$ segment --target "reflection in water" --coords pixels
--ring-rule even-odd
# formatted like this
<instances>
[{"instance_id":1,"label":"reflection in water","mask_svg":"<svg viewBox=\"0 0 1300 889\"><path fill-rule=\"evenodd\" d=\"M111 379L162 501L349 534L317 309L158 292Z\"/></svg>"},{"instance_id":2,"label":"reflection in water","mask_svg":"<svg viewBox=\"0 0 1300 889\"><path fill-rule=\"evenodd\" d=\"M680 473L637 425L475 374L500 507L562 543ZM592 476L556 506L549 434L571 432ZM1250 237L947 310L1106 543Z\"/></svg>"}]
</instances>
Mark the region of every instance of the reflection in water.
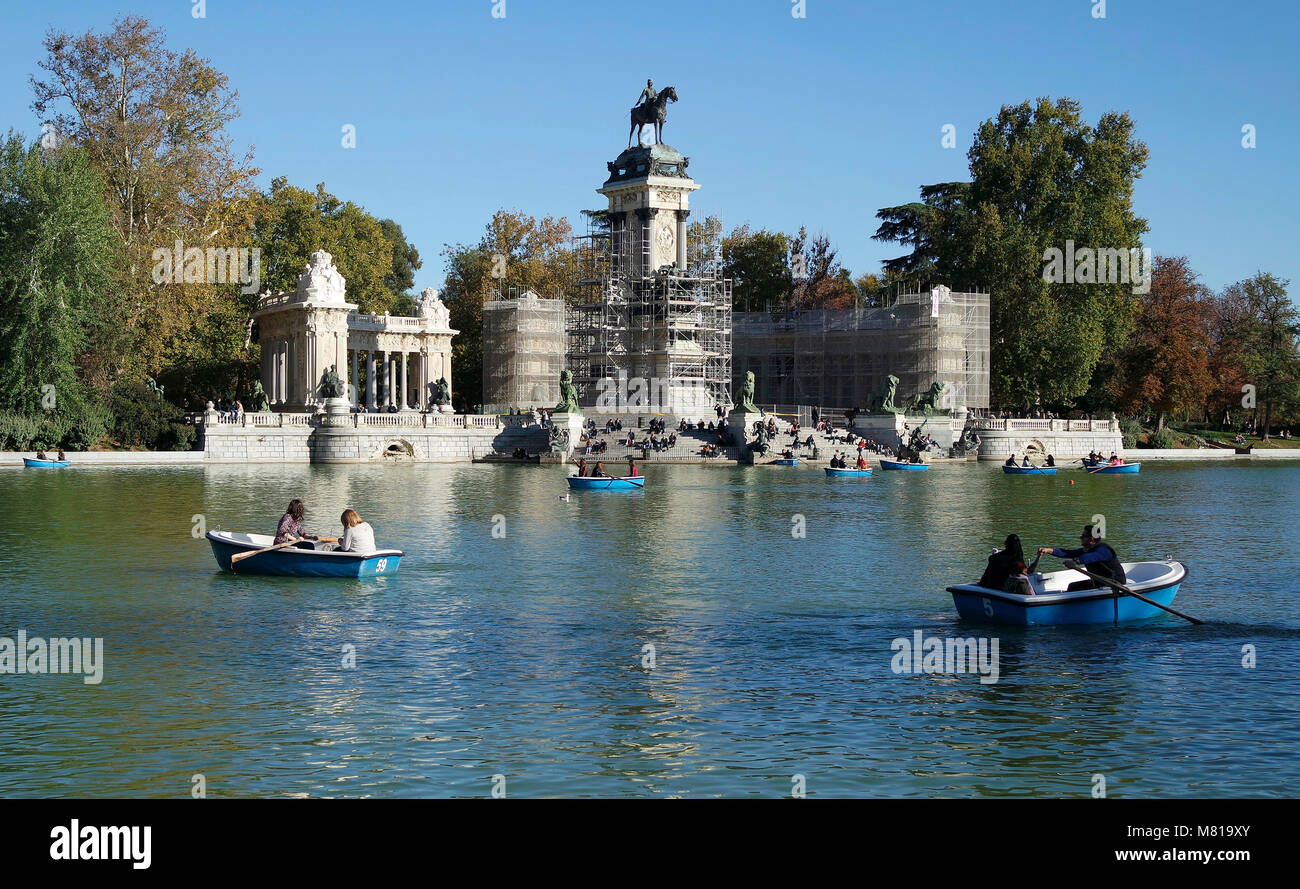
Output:
<instances>
[{"instance_id":1,"label":"reflection in water","mask_svg":"<svg viewBox=\"0 0 1300 889\"><path fill-rule=\"evenodd\" d=\"M813 795L1088 795L1093 774L1105 774L1110 795L1294 795L1299 628L1291 585L1296 558L1281 544L1300 497L1300 467L1147 466L1139 477L1007 477L991 466L939 466L924 474L880 473L865 482L830 482L818 468L650 467L644 493L577 493L564 503L563 467L412 465L230 466L33 473L0 469L0 507L15 519L0 528L0 556L9 584L0 604L0 633L104 636L106 680L94 688L65 676L0 676L0 794L186 796L197 772L217 796L488 795L493 774L506 774L510 795L784 796L799 773ZM1070 541L1095 512L1105 515L1113 543L1127 559L1177 554L1192 566L1180 607L1211 622L1194 628L1171 619L1125 628L1015 630L958 622L944 586L979 575L988 551L1013 530L1030 546ZM374 524L379 542L407 551L397 577L360 582L219 575L206 543L191 536L197 514L212 528L269 532L294 496L306 501L311 531L333 536L346 506ZM890 641L918 630L941 637L998 635L1000 682L982 686L976 676L894 675ZM1241 646L1257 646L1260 667L1242 668ZM804 515L806 537L791 535L794 515ZM1239 503L1252 503L1249 526L1240 527ZM653 668L641 665L647 644L655 646Z\"/></svg>"}]
</instances>

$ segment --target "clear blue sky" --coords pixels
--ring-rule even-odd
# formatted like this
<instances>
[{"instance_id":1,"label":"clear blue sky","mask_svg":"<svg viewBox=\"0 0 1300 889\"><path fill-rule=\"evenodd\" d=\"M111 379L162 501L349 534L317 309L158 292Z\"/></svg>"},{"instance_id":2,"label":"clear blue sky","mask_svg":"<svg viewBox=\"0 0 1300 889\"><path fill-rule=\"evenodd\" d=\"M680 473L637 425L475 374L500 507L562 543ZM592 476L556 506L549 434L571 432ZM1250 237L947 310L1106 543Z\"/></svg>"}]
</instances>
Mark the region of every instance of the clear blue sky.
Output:
<instances>
[{"instance_id":1,"label":"clear blue sky","mask_svg":"<svg viewBox=\"0 0 1300 889\"><path fill-rule=\"evenodd\" d=\"M853 273L871 271L900 248L871 241L875 209L914 200L920 184L966 178L966 153L974 128L1004 105L1043 95L1078 98L1090 123L1110 108L1130 111L1152 156L1136 194L1137 211L1151 222L1147 244L1158 253L1185 254L1214 289L1263 269L1300 283L1296 181L1300 147L1299 14L1294 0L1106 0L1106 19L1093 18L1094 0L912 0L905 2L806 0L806 19L794 19L791 0L659 0L650 4L584 0L505 0L506 18L493 19L494 0L298 0L207 0L205 20L191 17L191 0L51 0L37 4L8 0L0 10L0 128L39 135L27 77L36 71L45 29L106 31L115 15L136 12L165 29L173 48L192 47L231 77L244 114L232 127L236 142L254 145L263 185L279 174L307 189L324 180L330 191L400 223L425 260L416 286L441 286L443 244L475 241L496 208L566 216L580 228L579 210L603 205L594 191L627 139L627 111L648 76L682 95L670 112L664 139L692 158L695 213L719 212L725 224L826 232ZM957 150L941 148L941 127L951 122L958 132ZM341 126L357 127L357 149L341 148ZM1242 149L1242 125L1256 126L1258 147Z\"/></svg>"}]
</instances>

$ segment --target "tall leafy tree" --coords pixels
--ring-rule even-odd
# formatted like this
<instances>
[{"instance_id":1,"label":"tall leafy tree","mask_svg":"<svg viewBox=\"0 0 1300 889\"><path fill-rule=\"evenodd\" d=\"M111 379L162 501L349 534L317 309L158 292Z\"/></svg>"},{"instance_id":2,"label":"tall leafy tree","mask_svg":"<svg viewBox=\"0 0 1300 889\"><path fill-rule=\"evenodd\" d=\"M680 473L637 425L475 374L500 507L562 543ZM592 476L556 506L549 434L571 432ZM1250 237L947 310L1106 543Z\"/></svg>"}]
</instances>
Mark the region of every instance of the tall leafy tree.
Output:
<instances>
[{"instance_id":1,"label":"tall leafy tree","mask_svg":"<svg viewBox=\"0 0 1300 889\"><path fill-rule=\"evenodd\" d=\"M991 294L991 335L994 403L1020 407L1041 403L1068 406L1088 392L1102 358L1121 347L1131 330L1137 307L1133 282L1057 281L1045 274L1049 250L1067 251L1067 241L1085 249L1127 252L1140 246L1147 222L1133 214L1132 191L1149 155L1128 114L1109 112L1093 127L1084 122L1077 101L1042 99L1002 108L997 117L980 125L969 153L972 182L930 186L920 204L882 209L877 238L911 244L913 253L888 262L887 269L915 278L933 278L961 289L987 287Z\"/></svg>"},{"instance_id":2,"label":"tall leafy tree","mask_svg":"<svg viewBox=\"0 0 1300 889\"><path fill-rule=\"evenodd\" d=\"M276 177L256 208L254 242L260 248L263 261L263 285L274 291L293 289L312 253L322 249L332 254L334 263L346 280L348 300L357 304L362 312L382 314L393 311L398 300L410 285L395 276L394 241L389 238L379 220L354 203L342 200L327 191L323 182L312 192L290 185L285 177ZM411 248L402 237L403 262L409 263ZM393 286L403 286L394 293Z\"/></svg>"},{"instance_id":3,"label":"tall leafy tree","mask_svg":"<svg viewBox=\"0 0 1300 889\"><path fill-rule=\"evenodd\" d=\"M88 366L94 368L93 347L105 340L96 336L115 324L116 296L121 280L121 251L111 210L104 197L104 182L85 152L69 145L44 152L36 143L25 148L22 138L12 133L0 145L0 406L29 414L80 398Z\"/></svg>"},{"instance_id":4,"label":"tall leafy tree","mask_svg":"<svg viewBox=\"0 0 1300 889\"><path fill-rule=\"evenodd\" d=\"M246 247L249 228L248 201L254 191L251 152L236 153L225 126L238 115L237 95L222 72L191 50L176 52L167 46L164 33L136 15L117 19L108 33L76 35L50 30L44 41L43 77L31 79L35 111L58 138L83 148L103 177L131 274L124 283L126 297L120 328L136 334L114 371L136 375L157 374L178 358L175 350L215 325L224 339L236 340L241 327L235 288L151 281L153 250L172 247L179 238L187 247Z\"/></svg>"},{"instance_id":5,"label":"tall leafy tree","mask_svg":"<svg viewBox=\"0 0 1300 889\"><path fill-rule=\"evenodd\" d=\"M567 296L574 282L586 271L580 251L575 248L571 226L564 217L535 218L522 212L497 210L476 245L445 245L445 279L443 297L449 309L451 326L461 331L453 342L453 397L468 407L482 403L483 303L499 294L511 294L531 290L544 298L561 299ZM601 217L591 217L598 228Z\"/></svg>"},{"instance_id":6,"label":"tall leafy tree","mask_svg":"<svg viewBox=\"0 0 1300 889\"><path fill-rule=\"evenodd\" d=\"M1253 386L1258 408L1262 410L1263 437L1268 440L1277 410L1297 404L1297 388L1300 384L1300 350L1296 341L1300 334L1300 312L1286 294L1290 282L1262 272L1228 287L1223 297L1236 321L1236 334L1241 344L1239 358L1246 383Z\"/></svg>"},{"instance_id":7,"label":"tall leafy tree","mask_svg":"<svg viewBox=\"0 0 1300 889\"><path fill-rule=\"evenodd\" d=\"M1212 294L1199 280L1186 257L1157 257L1154 262L1150 292L1143 296L1134 332L1119 357L1117 372L1111 381L1111 390L1120 407L1134 413L1146 408L1157 414L1157 429L1164 429L1166 417L1172 414L1201 414L1207 392L1215 385L1210 370L1211 333L1210 328Z\"/></svg>"},{"instance_id":8,"label":"tall leafy tree","mask_svg":"<svg viewBox=\"0 0 1300 889\"><path fill-rule=\"evenodd\" d=\"M753 232L747 223L733 229L721 242L724 276L733 280L733 301L736 311L779 311L783 308L791 287L792 277L789 263L790 239L784 234L763 229Z\"/></svg>"}]
</instances>

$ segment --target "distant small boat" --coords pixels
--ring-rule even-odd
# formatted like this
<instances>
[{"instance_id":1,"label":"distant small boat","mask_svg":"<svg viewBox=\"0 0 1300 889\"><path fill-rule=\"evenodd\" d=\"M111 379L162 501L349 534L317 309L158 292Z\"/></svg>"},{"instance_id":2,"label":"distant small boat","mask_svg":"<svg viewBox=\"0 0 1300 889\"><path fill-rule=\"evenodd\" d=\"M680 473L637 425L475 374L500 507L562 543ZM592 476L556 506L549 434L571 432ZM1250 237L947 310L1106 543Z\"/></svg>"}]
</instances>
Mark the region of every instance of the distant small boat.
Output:
<instances>
[{"instance_id":1,"label":"distant small boat","mask_svg":"<svg viewBox=\"0 0 1300 889\"><path fill-rule=\"evenodd\" d=\"M924 471L930 468L928 464L922 463L912 463L904 461L887 460L883 458L879 460L882 470L907 471Z\"/></svg>"},{"instance_id":2,"label":"distant small boat","mask_svg":"<svg viewBox=\"0 0 1300 889\"><path fill-rule=\"evenodd\" d=\"M799 462L798 458L779 458L773 461L772 460L772 465L785 466L798 466Z\"/></svg>"},{"instance_id":3,"label":"distant small boat","mask_svg":"<svg viewBox=\"0 0 1300 889\"><path fill-rule=\"evenodd\" d=\"M828 477L866 477L871 476L872 472L870 468L860 470L855 468L839 468L825 467L824 470Z\"/></svg>"},{"instance_id":4,"label":"distant small boat","mask_svg":"<svg viewBox=\"0 0 1300 889\"><path fill-rule=\"evenodd\" d=\"M25 467L32 468L64 468L70 466L70 461L64 460L45 460L30 458L23 458Z\"/></svg>"},{"instance_id":5,"label":"distant small boat","mask_svg":"<svg viewBox=\"0 0 1300 889\"><path fill-rule=\"evenodd\" d=\"M1003 465L1002 469L1005 474L1014 474L1033 475L1037 474L1046 475L1053 475L1057 473L1057 467L1037 467L1011 466Z\"/></svg>"},{"instance_id":6,"label":"distant small boat","mask_svg":"<svg viewBox=\"0 0 1300 889\"><path fill-rule=\"evenodd\" d=\"M1083 468L1091 474L1136 474L1140 472L1141 462L1127 463L1121 463L1116 465L1112 465L1108 463L1089 463L1086 459L1083 463Z\"/></svg>"},{"instance_id":7,"label":"distant small boat","mask_svg":"<svg viewBox=\"0 0 1300 889\"><path fill-rule=\"evenodd\" d=\"M222 531L209 531L206 535L216 559L222 570L240 574L255 574L300 577L326 577L355 578L394 575L404 554L399 550L379 550L368 554L305 549L289 547L248 557L232 564L232 556L265 548L274 545L274 536Z\"/></svg>"},{"instance_id":8,"label":"distant small boat","mask_svg":"<svg viewBox=\"0 0 1300 889\"><path fill-rule=\"evenodd\" d=\"M1025 595L986 588L974 583L948 587L960 617L971 620L1027 626L1094 624L1114 624L1142 620L1162 616L1166 612L1137 598L1105 588L1067 592L1070 582L1087 579L1074 569L1033 575L1030 581L1036 595ZM1186 567L1175 561L1150 561L1123 564L1129 589L1165 606L1171 605L1187 573Z\"/></svg>"},{"instance_id":9,"label":"distant small boat","mask_svg":"<svg viewBox=\"0 0 1300 889\"><path fill-rule=\"evenodd\" d=\"M618 490L623 491L644 489L645 484L645 476L625 477L610 477L606 476L596 477L568 476L567 480L570 488L582 490Z\"/></svg>"}]
</instances>

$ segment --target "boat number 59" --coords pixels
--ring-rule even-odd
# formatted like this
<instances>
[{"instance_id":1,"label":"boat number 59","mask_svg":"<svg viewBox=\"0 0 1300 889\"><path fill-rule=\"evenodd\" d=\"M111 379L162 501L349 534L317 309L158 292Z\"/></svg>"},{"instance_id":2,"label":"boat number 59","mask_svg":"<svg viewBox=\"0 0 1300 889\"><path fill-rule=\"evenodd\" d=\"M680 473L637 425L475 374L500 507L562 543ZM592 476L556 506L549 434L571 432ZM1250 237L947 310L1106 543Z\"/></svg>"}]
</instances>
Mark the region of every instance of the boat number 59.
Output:
<instances>
[{"instance_id":1,"label":"boat number 59","mask_svg":"<svg viewBox=\"0 0 1300 889\"><path fill-rule=\"evenodd\" d=\"M983 610L986 616L993 616L994 612L991 600L987 598L982 598Z\"/></svg>"},{"instance_id":2,"label":"boat number 59","mask_svg":"<svg viewBox=\"0 0 1300 889\"><path fill-rule=\"evenodd\" d=\"M387 558L381 558L376 564L376 573L381 573L386 570L387 562Z\"/></svg>"}]
</instances>

